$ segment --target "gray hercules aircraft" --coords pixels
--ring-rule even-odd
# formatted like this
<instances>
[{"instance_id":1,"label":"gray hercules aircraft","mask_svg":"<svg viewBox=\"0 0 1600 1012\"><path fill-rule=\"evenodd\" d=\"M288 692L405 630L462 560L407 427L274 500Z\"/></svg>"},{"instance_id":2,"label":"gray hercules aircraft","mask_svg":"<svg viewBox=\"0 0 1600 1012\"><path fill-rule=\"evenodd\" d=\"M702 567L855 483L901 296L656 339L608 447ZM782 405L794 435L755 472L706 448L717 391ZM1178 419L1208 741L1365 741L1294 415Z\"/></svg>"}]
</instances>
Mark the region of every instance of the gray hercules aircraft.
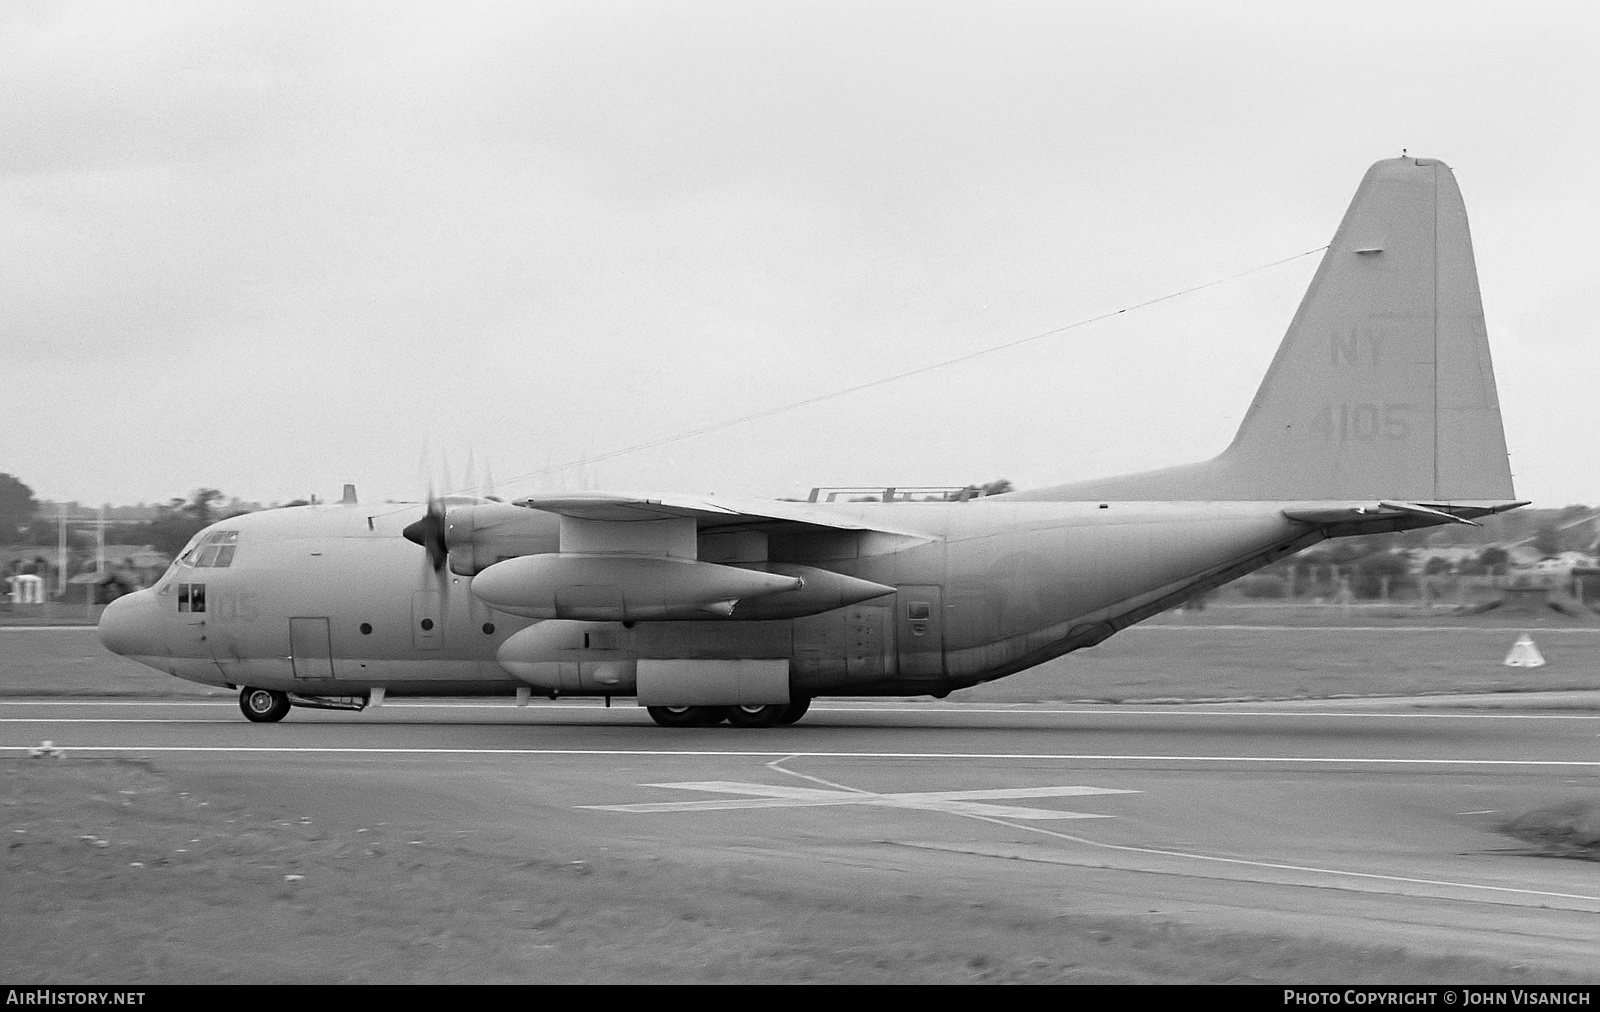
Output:
<instances>
[{"instance_id":1,"label":"gray hercules aircraft","mask_svg":"<svg viewBox=\"0 0 1600 1012\"><path fill-rule=\"evenodd\" d=\"M293 706L359 709L395 695L634 697L659 724L764 726L795 722L818 695L943 695L1099 643L1123 628L1326 538L1464 522L1521 505L1514 496L1464 205L1451 169L1434 159L1382 160L1367 172L1231 445L1215 459L1166 469L959 501L808 503L589 493L540 495L514 503L449 499L411 506L343 504L277 509L227 519L199 533L157 585L117 600L104 611L99 633L107 649L191 681L238 689L248 719L275 722Z\"/></svg>"}]
</instances>

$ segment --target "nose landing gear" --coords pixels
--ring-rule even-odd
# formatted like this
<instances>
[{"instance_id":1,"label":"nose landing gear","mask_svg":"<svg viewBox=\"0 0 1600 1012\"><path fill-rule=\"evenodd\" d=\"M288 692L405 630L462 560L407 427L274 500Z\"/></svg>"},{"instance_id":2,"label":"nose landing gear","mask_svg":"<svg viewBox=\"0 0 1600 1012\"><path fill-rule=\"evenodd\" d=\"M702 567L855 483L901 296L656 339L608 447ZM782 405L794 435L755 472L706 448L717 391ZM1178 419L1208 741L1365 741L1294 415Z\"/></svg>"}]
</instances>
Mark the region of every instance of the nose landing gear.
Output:
<instances>
[{"instance_id":1,"label":"nose landing gear","mask_svg":"<svg viewBox=\"0 0 1600 1012\"><path fill-rule=\"evenodd\" d=\"M240 690L239 704L242 712L251 722L275 722L281 720L289 711L291 705L287 693L281 691L256 688L246 686Z\"/></svg>"}]
</instances>

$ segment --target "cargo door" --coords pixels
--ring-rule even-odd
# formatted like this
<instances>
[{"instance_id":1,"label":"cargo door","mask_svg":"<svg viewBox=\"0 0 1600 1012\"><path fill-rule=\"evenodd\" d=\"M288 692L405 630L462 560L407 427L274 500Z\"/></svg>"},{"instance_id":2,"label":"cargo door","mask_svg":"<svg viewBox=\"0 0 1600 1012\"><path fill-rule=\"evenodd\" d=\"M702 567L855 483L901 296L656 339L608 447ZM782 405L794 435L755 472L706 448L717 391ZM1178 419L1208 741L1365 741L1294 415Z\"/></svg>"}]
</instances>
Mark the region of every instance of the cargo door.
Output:
<instances>
[{"instance_id":1,"label":"cargo door","mask_svg":"<svg viewBox=\"0 0 1600 1012\"><path fill-rule=\"evenodd\" d=\"M900 677L937 679L944 677L944 658L942 588L934 585L904 585L897 588L896 605L896 632L899 660Z\"/></svg>"},{"instance_id":2,"label":"cargo door","mask_svg":"<svg viewBox=\"0 0 1600 1012\"><path fill-rule=\"evenodd\" d=\"M414 648L420 650L438 650L442 648L443 642L442 607L442 595L435 591L413 592L412 601L412 631Z\"/></svg>"},{"instance_id":3,"label":"cargo door","mask_svg":"<svg viewBox=\"0 0 1600 1012\"><path fill-rule=\"evenodd\" d=\"M294 677L302 679L332 679L334 675L332 660L330 620L325 617L293 617L289 619L290 631L291 661Z\"/></svg>"}]
</instances>

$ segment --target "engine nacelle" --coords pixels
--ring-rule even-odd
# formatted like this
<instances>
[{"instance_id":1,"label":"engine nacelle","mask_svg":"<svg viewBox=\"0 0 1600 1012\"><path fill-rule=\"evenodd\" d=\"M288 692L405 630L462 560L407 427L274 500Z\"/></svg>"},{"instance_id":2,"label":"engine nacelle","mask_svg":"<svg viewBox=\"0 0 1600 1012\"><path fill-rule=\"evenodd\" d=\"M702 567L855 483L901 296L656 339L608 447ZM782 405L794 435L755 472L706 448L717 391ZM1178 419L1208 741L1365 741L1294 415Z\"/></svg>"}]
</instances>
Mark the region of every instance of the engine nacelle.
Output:
<instances>
[{"instance_id":1,"label":"engine nacelle","mask_svg":"<svg viewBox=\"0 0 1600 1012\"><path fill-rule=\"evenodd\" d=\"M559 550L559 519L551 514L509 504L486 503L480 505L450 507L445 514L445 543L448 553L450 571L461 576L473 576L504 560Z\"/></svg>"},{"instance_id":2,"label":"engine nacelle","mask_svg":"<svg viewBox=\"0 0 1600 1012\"><path fill-rule=\"evenodd\" d=\"M740 601L802 589L802 578L685 559L624 554L553 553L520 557L498 562L474 577L472 594L496 609L530 618L611 621L660 620L730 616Z\"/></svg>"}]
</instances>

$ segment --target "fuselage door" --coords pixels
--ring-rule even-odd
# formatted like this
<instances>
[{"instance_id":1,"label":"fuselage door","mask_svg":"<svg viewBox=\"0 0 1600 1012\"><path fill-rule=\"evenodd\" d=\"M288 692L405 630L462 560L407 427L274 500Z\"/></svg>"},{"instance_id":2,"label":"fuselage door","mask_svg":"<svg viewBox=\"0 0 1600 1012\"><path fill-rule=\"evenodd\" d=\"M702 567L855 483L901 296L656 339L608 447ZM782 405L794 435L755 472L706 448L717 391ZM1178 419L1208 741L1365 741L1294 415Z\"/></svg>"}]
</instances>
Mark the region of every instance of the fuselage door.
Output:
<instances>
[{"instance_id":1,"label":"fuselage door","mask_svg":"<svg viewBox=\"0 0 1600 1012\"><path fill-rule=\"evenodd\" d=\"M434 591L419 591L412 594L412 623L413 645L416 650L437 650L442 648L443 642L442 611L442 595Z\"/></svg>"},{"instance_id":2,"label":"fuselage door","mask_svg":"<svg viewBox=\"0 0 1600 1012\"><path fill-rule=\"evenodd\" d=\"M330 621L327 617L291 617L289 621L290 629L291 661L294 678L329 679L334 677L332 660Z\"/></svg>"},{"instance_id":3,"label":"fuselage door","mask_svg":"<svg viewBox=\"0 0 1600 1012\"><path fill-rule=\"evenodd\" d=\"M942 619L942 588L934 585L904 585L897 588L896 603L896 629L900 676L942 678L944 674Z\"/></svg>"}]
</instances>

